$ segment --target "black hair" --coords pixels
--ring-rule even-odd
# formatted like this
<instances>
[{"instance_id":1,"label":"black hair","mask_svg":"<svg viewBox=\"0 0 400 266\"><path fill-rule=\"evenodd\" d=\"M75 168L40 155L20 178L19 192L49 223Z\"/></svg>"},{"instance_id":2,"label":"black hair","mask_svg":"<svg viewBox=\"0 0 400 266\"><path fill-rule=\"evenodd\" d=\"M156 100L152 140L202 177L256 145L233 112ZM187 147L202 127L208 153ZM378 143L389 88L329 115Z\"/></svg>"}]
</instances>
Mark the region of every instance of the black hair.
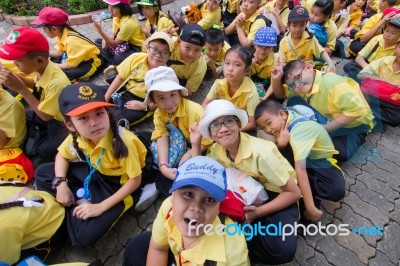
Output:
<instances>
[{"instance_id":1,"label":"black hair","mask_svg":"<svg viewBox=\"0 0 400 266\"><path fill-rule=\"evenodd\" d=\"M108 107L105 107L106 110L108 114L110 123L110 128L113 134L112 144L115 158L118 159L123 158L128 156L128 150L119 133L117 122L113 113ZM84 160L85 156L85 155L78 145L77 140L78 135L79 137L79 132L69 132L72 136L73 141L73 145L78 154L78 157L82 160ZM65 122L71 122L71 118L68 116L64 116Z\"/></svg>"},{"instance_id":2,"label":"black hair","mask_svg":"<svg viewBox=\"0 0 400 266\"><path fill-rule=\"evenodd\" d=\"M11 208L14 207L24 207L24 201L18 200L15 201L2 203L0 205L0 210L5 209ZM39 203L43 203L44 201L44 199L42 198L37 199L39 200L35 200L35 202Z\"/></svg>"},{"instance_id":3,"label":"black hair","mask_svg":"<svg viewBox=\"0 0 400 266\"><path fill-rule=\"evenodd\" d=\"M219 29L211 28L206 31L206 43L208 43L212 45L223 44L224 44L225 38L223 31Z\"/></svg>"},{"instance_id":4,"label":"black hair","mask_svg":"<svg viewBox=\"0 0 400 266\"><path fill-rule=\"evenodd\" d=\"M254 116L255 120L259 119L263 114L263 113L267 112L272 114L274 115L278 115L281 109L282 110L283 110L283 106L277 99L271 98L267 98L259 103L256 108L255 111Z\"/></svg>"},{"instance_id":5,"label":"black hair","mask_svg":"<svg viewBox=\"0 0 400 266\"><path fill-rule=\"evenodd\" d=\"M343 1L346 2L345 8L346 8L355 2L355 0L341 0L342 3Z\"/></svg>"},{"instance_id":6,"label":"black hair","mask_svg":"<svg viewBox=\"0 0 400 266\"><path fill-rule=\"evenodd\" d=\"M133 15L133 11L129 4L120 3L116 5L115 6L120 9L121 17L126 16L131 16Z\"/></svg>"},{"instance_id":7,"label":"black hair","mask_svg":"<svg viewBox=\"0 0 400 266\"><path fill-rule=\"evenodd\" d=\"M397 5L398 0L382 0L385 1L388 5L390 7L395 7L393 6Z\"/></svg>"},{"instance_id":8,"label":"black hair","mask_svg":"<svg viewBox=\"0 0 400 266\"><path fill-rule=\"evenodd\" d=\"M245 61L246 68L251 66L252 62L252 53L250 49L246 47L240 45L236 45L232 47L226 52L225 57L225 59L227 55L232 52L237 52L241 60L243 60L244 63Z\"/></svg>"},{"instance_id":9,"label":"black hair","mask_svg":"<svg viewBox=\"0 0 400 266\"><path fill-rule=\"evenodd\" d=\"M329 18L332 16L334 5L333 0L318 0L314 3L313 7L317 7L321 9L322 13Z\"/></svg>"},{"instance_id":10,"label":"black hair","mask_svg":"<svg viewBox=\"0 0 400 266\"><path fill-rule=\"evenodd\" d=\"M287 79L288 75L292 73L295 70L303 68L305 64L302 60L293 60L289 62L283 67L283 75L282 79L283 81Z\"/></svg>"},{"instance_id":11,"label":"black hair","mask_svg":"<svg viewBox=\"0 0 400 266\"><path fill-rule=\"evenodd\" d=\"M149 94L149 97L152 103L155 103L154 98L153 92L155 91L151 91ZM179 93L181 97L185 97L182 95L182 90L178 89L176 89ZM154 90L156 91L158 90Z\"/></svg>"},{"instance_id":12,"label":"black hair","mask_svg":"<svg viewBox=\"0 0 400 266\"><path fill-rule=\"evenodd\" d=\"M307 32L309 36L309 37L305 39L311 39L315 36L314 35L313 33L309 31L308 26L307 28L308 21L304 21L306 22L306 25L305 32ZM284 35L287 36L290 34L290 30L288 28L286 32ZM295 23L293 22L288 22L287 26L288 25L289 28L290 23ZM298 20L297 22L299 22Z\"/></svg>"},{"instance_id":13,"label":"black hair","mask_svg":"<svg viewBox=\"0 0 400 266\"><path fill-rule=\"evenodd\" d=\"M47 60L49 56L49 52L48 51L46 52L42 52L44 51L39 52L31 51L33 52L28 52L27 55L29 58L42 57L46 59Z\"/></svg>"}]
</instances>

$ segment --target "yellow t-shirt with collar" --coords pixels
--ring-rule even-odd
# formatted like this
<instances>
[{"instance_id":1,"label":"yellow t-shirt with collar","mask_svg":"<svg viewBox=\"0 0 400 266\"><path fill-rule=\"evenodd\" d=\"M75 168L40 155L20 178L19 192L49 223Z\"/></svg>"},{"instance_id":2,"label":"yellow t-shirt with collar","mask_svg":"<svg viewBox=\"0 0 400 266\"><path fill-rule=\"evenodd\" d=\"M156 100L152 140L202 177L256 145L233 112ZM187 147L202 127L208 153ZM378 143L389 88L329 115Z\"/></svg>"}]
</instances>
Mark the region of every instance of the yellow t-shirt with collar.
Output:
<instances>
[{"instance_id":1,"label":"yellow t-shirt with collar","mask_svg":"<svg viewBox=\"0 0 400 266\"><path fill-rule=\"evenodd\" d=\"M303 61L313 61L314 57L319 58L324 49L318 42L318 41L315 37L309 38L311 36L306 32L304 32L301 39L297 45L294 44L291 38L291 33L287 34L281 41L279 47L279 55L281 60L284 60L285 63L290 61L299 59Z\"/></svg>"},{"instance_id":2,"label":"yellow t-shirt with collar","mask_svg":"<svg viewBox=\"0 0 400 266\"><path fill-rule=\"evenodd\" d=\"M99 57L100 53L99 49L96 45L85 40L80 37L79 34L66 28L64 28L61 38L55 37L57 42L55 47L57 51L67 54L68 58L66 60L66 64L71 66L76 67L83 62L89 61L89 60L93 59L93 67L97 68L101 65L101 61Z\"/></svg>"},{"instance_id":3,"label":"yellow t-shirt with collar","mask_svg":"<svg viewBox=\"0 0 400 266\"><path fill-rule=\"evenodd\" d=\"M378 13L369 18L365 23L361 29L361 30L356 33L354 38L357 39L359 38L375 26L382 18L382 13ZM382 30L376 30L378 31L374 34L377 35L383 33L380 31Z\"/></svg>"},{"instance_id":4,"label":"yellow t-shirt with collar","mask_svg":"<svg viewBox=\"0 0 400 266\"><path fill-rule=\"evenodd\" d=\"M316 70L314 83L310 92L303 94L297 94L330 121L336 119L339 115L344 114L351 117L360 116L357 120L343 127L346 128L351 128L363 125L370 126L371 130L373 127L373 119L374 117L369 106L364 97L357 83L349 77L343 77L333 73L327 73L322 76L322 72Z\"/></svg>"},{"instance_id":5,"label":"yellow t-shirt with collar","mask_svg":"<svg viewBox=\"0 0 400 266\"><path fill-rule=\"evenodd\" d=\"M265 189L275 192L280 193L283 191L279 188L286 184L290 178L297 184L297 176L295 171L289 163L281 154L273 142L264 140L259 138L254 137L242 132L240 134L240 141L238 153L233 163L227 155L227 151L222 145L215 143L211 146L209 155L208 156L216 160L226 168L229 167L233 167L246 173L246 174L251 176L263 185Z\"/></svg>"},{"instance_id":6,"label":"yellow t-shirt with collar","mask_svg":"<svg viewBox=\"0 0 400 266\"><path fill-rule=\"evenodd\" d=\"M126 84L126 90L135 95L139 97L144 99L146 95L146 89L144 81L144 77L149 70L148 63L148 57L147 53L134 53L124 60L121 64L117 66L117 71L119 76L124 80L130 77L129 79ZM133 76L131 77L131 73Z\"/></svg>"},{"instance_id":7,"label":"yellow t-shirt with collar","mask_svg":"<svg viewBox=\"0 0 400 266\"><path fill-rule=\"evenodd\" d=\"M226 78L218 79L215 81L206 97L210 101L217 99L223 99L227 100L231 102L238 108L246 111L249 116L254 116L254 112L256 107L259 103L259 98L258 93L255 86L253 82L250 78L246 76L243 81L238 90L234 93L233 97L229 95L229 87L228 82Z\"/></svg>"},{"instance_id":8,"label":"yellow t-shirt with collar","mask_svg":"<svg viewBox=\"0 0 400 266\"><path fill-rule=\"evenodd\" d=\"M195 122L199 123L203 115L204 111L203 107L197 103L182 97L178 108L175 113L171 115L157 108L153 116L155 129L153 131L151 139L156 140L161 137L165 136L169 136L169 132L166 126L166 122L171 122L175 127L179 128L182 133L185 137L188 142L190 141L190 136L189 129ZM204 138L203 137L202 144L207 146L213 142Z\"/></svg>"},{"instance_id":9,"label":"yellow t-shirt with collar","mask_svg":"<svg viewBox=\"0 0 400 266\"><path fill-rule=\"evenodd\" d=\"M203 235L202 239L195 245L188 249L184 249L183 244L182 235L174 219L174 215L172 207L172 199L169 197L163 201L152 227L152 240L159 245L164 246L169 246L175 257L176 262L182 261L182 265L193 266L203 266L206 260L215 261L217 266L229 266L233 265L250 266L247 244L244 235L235 234L231 235L226 234L222 235L217 234ZM214 228L222 223L217 215L213 223ZM227 215L225 221L225 225L234 223Z\"/></svg>"},{"instance_id":10,"label":"yellow t-shirt with collar","mask_svg":"<svg viewBox=\"0 0 400 266\"><path fill-rule=\"evenodd\" d=\"M147 19L145 23L145 27L150 28L152 25L155 32L160 31L162 31L169 28L169 27L174 25L172 21L173 20L170 20L166 14L161 11L159 11L158 19L157 20L156 24L151 24L149 20ZM177 32L172 35L177 36Z\"/></svg>"},{"instance_id":11,"label":"yellow t-shirt with collar","mask_svg":"<svg viewBox=\"0 0 400 266\"><path fill-rule=\"evenodd\" d=\"M0 87L0 131L3 131L9 140L1 149L14 148L18 148L24 141L27 129L26 128L26 119L25 110L22 104L9 93Z\"/></svg>"},{"instance_id":12,"label":"yellow t-shirt with collar","mask_svg":"<svg viewBox=\"0 0 400 266\"><path fill-rule=\"evenodd\" d=\"M256 32L261 28L266 26L264 19L259 18L258 20L257 17L259 14L257 10L253 15L246 20L242 27L243 31L244 30L246 38L249 40L254 40Z\"/></svg>"},{"instance_id":13,"label":"yellow t-shirt with collar","mask_svg":"<svg viewBox=\"0 0 400 266\"><path fill-rule=\"evenodd\" d=\"M372 38L358 54L368 61L368 62L372 62L378 59L386 56L390 56L394 54L396 50L396 44L386 48L384 48L385 42L382 34L381 34ZM371 54L371 52L374 48L377 43L379 43L379 47Z\"/></svg>"},{"instance_id":14,"label":"yellow t-shirt with collar","mask_svg":"<svg viewBox=\"0 0 400 266\"><path fill-rule=\"evenodd\" d=\"M349 9L345 9L333 15L332 15L331 19L336 25L337 29L337 33L344 34L346 31L347 26L349 25L350 19Z\"/></svg>"},{"instance_id":15,"label":"yellow t-shirt with collar","mask_svg":"<svg viewBox=\"0 0 400 266\"><path fill-rule=\"evenodd\" d=\"M338 151L336 151L329 135L322 125L314 121L309 120L300 122L293 126L290 132L290 138L289 142L292 148L294 156L294 160L297 161L304 160L308 158L313 160L320 159L331 159L334 154L338 154ZM286 124L288 126L293 122L298 119L303 117L297 113L292 111L288 111L288 118Z\"/></svg>"},{"instance_id":16,"label":"yellow t-shirt with collar","mask_svg":"<svg viewBox=\"0 0 400 266\"><path fill-rule=\"evenodd\" d=\"M396 60L396 56L386 56L371 62L367 67L363 69L360 73L367 73L382 79L391 84L398 86L400 85L400 70L395 72L393 69L393 65ZM399 87L399 91L400 93L400 89Z\"/></svg>"},{"instance_id":17,"label":"yellow t-shirt with collar","mask_svg":"<svg viewBox=\"0 0 400 266\"><path fill-rule=\"evenodd\" d=\"M191 63L187 63L182 60L180 56L180 52L178 46L178 38L173 36L173 50L171 55L170 60L175 60L180 62L183 64L172 64L171 67L176 74L178 78L187 80L186 87L189 91L195 92L197 91L205 75L207 70L207 66L205 58L202 53L199 58L195 61Z\"/></svg>"},{"instance_id":18,"label":"yellow t-shirt with collar","mask_svg":"<svg viewBox=\"0 0 400 266\"><path fill-rule=\"evenodd\" d=\"M38 108L40 111L54 117L57 121L65 121L59 109L58 99L59 95L63 89L67 86L71 84L70 80L68 78L62 70L53 62L49 61L47 66L41 76L36 72L31 74L31 77L34 81L36 85L37 91L41 86L42 91Z\"/></svg>"},{"instance_id":19,"label":"yellow t-shirt with collar","mask_svg":"<svg viewBox=\"0 0 400 266\"><path fill-rule=\"evenodd\" d=\"M336 41L337 27L335 23L335 22L330 19L328 19L326 23L324 25L326 31L328 35L328 41L326 45L326 47L333 51L335 49Z\"/></svg>"},{"instance_id":20,"label":"yellow t-shirt with collar","mask_svg":"<svg viewBox=\"0 0 400 266\"><path fill-rule=\"evenodd\" d=\"M221 12L221 6L216 9L212 11L206 9L206 5L205 3L201 6L200 11L202 19L196 24L200 25L204 30L206 30L213 27L215 25L219 25L222 29L223 27Z\"/></svg>"},{"instance_id":21,"label":"yellow t-shirt with collar","mask_svg":"<svg viewBox=\"0 0 400 266\"><path fill-rule=\"evenodd\" d=\"M114 17L113 19L112 32L116 33L119 28L119 31L116 38L123 41L127 41L131 44L136 46L141 47L146 38L145 34L141 31L140 25L139 23L134 17L130 16L124 16L120 18Z\"/></svg>"},{"instance_id":22,"label":"yellow t-shirt with collar","mask_svg":"<svg viewBox=\"0 0 400 266\"><path fill-rule=\"evenodd\" d=\"M113 147L113 134L110 129L106 134L94 148L88 139L78 136L77 141L79 147L89 158L91 164L94 168L101 155L103 148L104 150L104 155L96 169L102 174L110 176L120 176L120 184L123 185L130 179L136 178L142 174L142 168L145 166L146 148L136 135L125 129L120 129L120 135L128 150L128 154L127 157L117 159L114 154ZM73 144L73 138L70 134L58 148L58 151L63 158L70 160L74 160L79 158L76 150Z\"/></svg>"},{"instance_id":23,"label":"yellow t-shirt with collar","mask_svg":"<svg viewBox=\"0 0 400 266\"><path fill-rule=\"evenodd\" d=\"M350 17L349 26L351 26L355 29L357 29L359 27L360 23L363 13L361 9L359 9L355 11L351 13L350 12ZM358 36L357 33L355 36ZM356 38L358 37L354 37Z\"/></svg>"},{"instance_id":24,"label":"yellow t-shirt with collar","mask_svg":"<svg viewBox=\"0 0 400 266\"><path fill-rule=\"evenodd\" d=\"M225 58L226 53L231 47L229 43L225 41L224 40L224 44L223 48L216 61L216 65L217 67L222 65L223 62Z\"/></svg>"},{"instance_id":25,"label":"yellow t-shirt with collar","mask_svg":"<svg viewBox=\"0 0 400 266\"><path fill-rule=\"evenodd\" d=\"M271 51L267 58L261 64L253 63L250 68L250 75L253 77L257 77L263 79L270 79L271 75L272 68L275 66L278 60L278 54L276 54Z\"/></svg>"}]
</instances>

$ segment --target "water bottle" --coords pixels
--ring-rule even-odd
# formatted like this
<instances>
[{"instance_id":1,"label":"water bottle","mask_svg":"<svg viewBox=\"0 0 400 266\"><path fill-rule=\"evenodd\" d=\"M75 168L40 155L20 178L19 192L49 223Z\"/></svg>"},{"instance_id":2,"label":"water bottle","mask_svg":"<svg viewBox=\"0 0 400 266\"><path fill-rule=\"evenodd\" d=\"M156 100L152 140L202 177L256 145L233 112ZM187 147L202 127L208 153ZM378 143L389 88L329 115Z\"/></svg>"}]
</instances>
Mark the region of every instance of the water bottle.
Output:
<instances>
[{"instance_id":1,"label":"water bottle","mask_svg":"<svg viewBox=\"0 0 400 266\"><path fill-rule=\"evenodd\" d=\"M66 53L63 53L61 60L61 63L64 64L65 64L66 60L68 57Z\"/></svg>"},{"instance_id":2,"label":"water bottle","mask_svg":"<svg viewBox=\"0 0 400 266\"><path fill-rule=\"evenodd\" d=\"M111 18L111 14L110 11L106 10L105 10L100 13L93 15L92 18L94 21L99 22L102 20L110 19Z\"/></svg>"}]
</instances>

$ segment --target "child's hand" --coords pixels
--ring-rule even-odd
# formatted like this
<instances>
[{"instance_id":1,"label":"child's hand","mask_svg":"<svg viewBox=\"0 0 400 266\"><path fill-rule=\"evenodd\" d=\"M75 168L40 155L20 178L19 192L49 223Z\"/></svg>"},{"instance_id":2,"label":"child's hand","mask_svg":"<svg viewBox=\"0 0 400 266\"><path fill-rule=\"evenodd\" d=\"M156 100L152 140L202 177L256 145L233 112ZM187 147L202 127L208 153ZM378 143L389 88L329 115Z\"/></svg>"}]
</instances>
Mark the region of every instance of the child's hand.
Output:
<instances>
[{"instance_id":1,"label":"child's hand","mask_svg":"<svg viewBox=\"0 0 400 266\"><path fill-rule=\"evenodd\" d=\"M170 168L165 165L162 165L160 169L161 173L167 178L174 181L175 177L177 170L176 168Z\"/></svg>"},{"instance_id":2,"label":"child's hand","mask_svg":"<svg viewBox=\"0 0 400 266\"><path fill-rule=\"evenodd\" d=\"M131 110L135 110L142 111L146 109L146 108L142 102L136 100L132 100L125 103L124 107Z\"/></svg>"},{"instance_id":3,"label":"child's hand","mask_svg":"<svg viewBox=\"0 0 400 266\"><path fill-rule=\"evenodd\" d=\"M259 60L258 53L256 52L255 51L254 56L252 59L252 64L258 63L256 62Z\"/></svg>"},{"instance_id":4,"label":"child's hand","mask_svg":"<svg viewBox=\"0 0 400 266\"><path fill-rule=\"evenodd\" d=\"M147 27L144 25L139 26L141 27L141 31L148 37L151 35L150 30L151 29Z\"/></svg>"},{"instance_id":5,"label":"child's hand","mask_svg":"<svg viewBox=\"0 0 400 266\"><path fill-rule=\"evenodd\" d=\"M237 26L241 27L245 22L246 21L245 19L245 15L242 13L240 13L235 19L234 21L236 25Z\"/></svg>"},{"instance_id":6,"label":"child's hand","mask_svg":"<svg viewBox=\"0 0 400 266\"><path fill-rule=\"evenodd\" d=\"M190 142L192 145L193 146L195 144L199 144L201 142L202 136L198 130L198 123L196 122L191 126L189 128L190 138Z\"/></svg>"},{"instance_id":7,"label":"child's hand","mask_svg":"<svg viewBox=\"0 0 400 266\"><path fill-rule=\"evenodd\" d=\"M62 182L57 186L56 201L65 207L70 207L71 205L75 203L74 195L73 194L66 183L67 182Z\"/></svg>"},{"instance_id":8,"label":"child's hand","mask_svg":"<svg viewBox=\"0 0 400 266\"><path fill-rule=\"evenodd\" d=\"M256 206L252 205L248 206L246 206L244 207L245 215L246 222L249 223L253 222L255 220L260 217L260 214L258 212L258 208Z\"/></svg>"},{"instance_id":9,"label":"child's hand","mask_svg":"<svg viewBox=\"0 0 400 266\"><path fill-rule=\"evenodd\" d=\"M73 210L73 216L75 216L80 219L86 220L92 217L97 217L101 215L104 211L101 205L102 204L94 204L88 203L84 203L74 208L76 209Z\"/></svg>"},{"instance_id":10,"label":"child's hand","mask_svg":"<svg viewBox=\"0 0 400 266\"><path fill-rule=\"evenodd\" d=\"M315 222L319 221L323 214L323 212L314 206L313 207L313 208L309 210L306 209L304 215L305 213L305 218L313 222Z\"/></svg>"},{"instance_id":11,"label":"child's hand","mask_svg":"<svg viewBox=\"0 0 400 266\"><path fill-rule=\"evenodd\" d=\"M389 20L397 14L395 13L397 12L393 11L383 17L382 21L384 22L384 23L389 21Z\"/></svg>"},{"instance_id":12,"label":"child's hand","mask_svg":"<svg viewBox=\"0 0 400 266\"><path fill-rule=\"evenodd\" d=\"M166 29L163 29L162 31L168 34L172 37L172 35L176 33L179 29L179 27L174 27L174 25L172 25Z\"/></svg>"},{"instance_id":13,"label":"child's hand","mask_svg":"<svg viewBox=\"0 0 400 266\"><path fill-rule=\"evenodd\" d=\"M326 70L327 73L331 73L329 72L334 73L335 73L335 66L333 65L329 65Z\"/></svg>"},{"instance_id":14,"label":"child's hand","mask_svg":"<svg viewBox=\"0 0 400 266\"><path fill-rule=\"evenodd\" d=\"M281 130L278 137L277 135L276 137L275 135L278 148L282 148L286 147L290 139L291 134L290 133L287 126L286 125L285 121L282 121Z\"/></svg>"},{"instance_id":15,"label":"child's hand","mask_svg":"<svg viewBox=\"0 0 400 266\"><path fill-rule=\"evenodd\" d=\"M97 32L100 32L101 30L101 20L99 21L93 20L93 25Z\"/></svg>"},{"instance_id":16,"label":"child's hand","mask_svg":"<svg viewBox=\"0 0 400 266\"><path fill-rule=\"evenodd\" d=\"M279 10L276 8L274 7L270 9L270 12L276 17L280 17Z\"/></svg>"},{"instance_id":17,"label":"child's hand","mask_svg":"<svg viewBox=\"0 0 400 266\"><path fill-rule=\"evenodd\" d=\"M0 84L3 84L14 91L19 93L26 87L22 80L15 74L3 66L0 70Z\"/></svg>"},{"instance_id":18,"label":"child's hand","mask_svg":"<svg viewBox=\"0 0 400 266\"><path fill-rule=\"evenodd\" d=\"M281 62L279 60L273 69L272 68L271 75L271 79L276 80L281 80L281 79L283 75L283 65L285 65Z\"/></svg>"},{"instance_id":19,"label":"child's hand","mask_svg":"<svg viewBox=\"0 0 400 266\"><path fill-rule=\"evenodd\" d=\"M215 69L216 67L215 68L216 64L216 60L206 55L205 57L207 65L212 69Z\"/></svg>"}]
</instances>

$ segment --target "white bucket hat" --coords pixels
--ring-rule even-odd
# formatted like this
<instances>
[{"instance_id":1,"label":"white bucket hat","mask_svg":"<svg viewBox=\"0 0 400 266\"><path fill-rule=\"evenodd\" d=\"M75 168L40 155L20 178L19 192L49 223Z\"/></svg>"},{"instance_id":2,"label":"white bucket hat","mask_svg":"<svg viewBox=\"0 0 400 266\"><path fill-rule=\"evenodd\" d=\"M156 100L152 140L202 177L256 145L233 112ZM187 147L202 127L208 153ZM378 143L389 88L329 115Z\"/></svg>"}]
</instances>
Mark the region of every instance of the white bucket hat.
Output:
<instances>
[{"instance_id":1,"label":"white bucket hat","mask_svg":"<svg viewBox=\"0 0 400 266\"><path fill-rule=\"evenodd\" d=\"M149 103L150 99L150 92L155 91L159 91L164 92L176 90L181 90L181 96L188 96L188 90L184 87L179 84L179 81L174 71L169 67L161 66L150 70L147 73L144 80L146 88L146 95L145 99L143 103L146 107Z\"/></svg>"},{"instance_id":2,"label":"white bucket hat","mask_svg":"<svg viewBox=\"0 0 400 266\"><path fill-rule=\"evenodd\" d=\"M230 101L219 99L221 100L214 100L208 104L205 110L204 115L202 119L199 124L199 131L203 137L211 139L209 128L209 125L216 119L222 116L226 116L231 115L235 116L239 119L242 129L248 122L248 116L246 111L236 108Z\"/></svg>"}]
</instances>

